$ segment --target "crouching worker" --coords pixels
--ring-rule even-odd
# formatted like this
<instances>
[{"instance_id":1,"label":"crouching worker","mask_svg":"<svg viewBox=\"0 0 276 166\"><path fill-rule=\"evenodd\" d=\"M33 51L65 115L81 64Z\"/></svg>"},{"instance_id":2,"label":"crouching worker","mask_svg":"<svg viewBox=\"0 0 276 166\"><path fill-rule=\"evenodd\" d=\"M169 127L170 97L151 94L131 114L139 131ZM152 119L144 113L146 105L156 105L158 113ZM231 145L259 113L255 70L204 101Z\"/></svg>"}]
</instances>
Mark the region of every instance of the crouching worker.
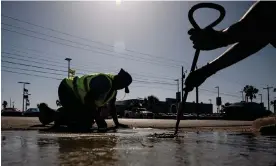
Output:
<instances>
[{"instance_id":1,"label":"crouching worker","mask_svg":"<svg viewBox=\"0 0 276 166\"><path fill-rule=\"evenodd\" d=\"M67 78L63 79L60 84L58 90L59 99L61 106L56 112L50 108L44 103L40 104L39 108L40 110L40 114L39 119L41 123L45 125L54 122L54 126L51 128L55 128L61 126L61 125L66 126L75 131L89 131L95 120L99 130L107 130L107 124L105 120L100 115L100 108L108 103L110 104L110 112L114 121L116 128L121 127L129 127L126 125L120 124L118 121L116 108L115 105L117 90L125 89L125 93L129 93L128 86L132 83L132 79L131 75L127 72L125 70L121 69L117 75L107 74L101 73L89 75L85 75L81 77Z\"/></svg>"}]
</instances>

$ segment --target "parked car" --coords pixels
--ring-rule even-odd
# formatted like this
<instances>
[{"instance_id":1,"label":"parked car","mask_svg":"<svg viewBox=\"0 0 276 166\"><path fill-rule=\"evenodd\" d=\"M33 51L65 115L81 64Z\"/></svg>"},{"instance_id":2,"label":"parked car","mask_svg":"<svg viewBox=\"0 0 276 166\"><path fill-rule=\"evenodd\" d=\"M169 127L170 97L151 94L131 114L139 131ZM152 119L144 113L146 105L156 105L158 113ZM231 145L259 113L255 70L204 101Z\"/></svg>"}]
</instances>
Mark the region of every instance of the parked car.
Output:
<instances>
[{"instance_id":1,"label":"parked car","mask_svg":"<svg viewBox=\"0 0 276 166\"><path fill-rule=\"evenodd\" d=\"M224 119L233 120L254 120L261 117L268 116L272 114L272 112L265 109L261 104L252 102L242 102L238 103L234 103L229 105L230 106L225 106L222 110Z\"/></svg>"},{"instance_id":2,"label":"parked car","mask_svg":"<svg viewBox=\"0 0 276 166\"><path fill-rule=\"evenodd\" d=\"M37 108L30 108L26 110L23 114L23 116L34 117L38 117L39 115L39 109Z\"/></svg>"},{"instance_id":3,"label":"parked car","mask_svg":"<svg viewBox=\"0 0 276 166\"><path fill-rule=\"evenodd\" d=\"M7 108L2 110L1 111L1 116L22 116L22 113L19 109L15 108Z\"/></svg>"},{"instance_id":4,"label":"parked car","mask_svg":"<svg viewBox=\"0 0 276 166\"><path fill-rule=\"evenodd\" d=\"M154 114L146 109L147 108L140 108L135 107L130 110L125 110L124 117L129 118L154 118Z\"/></svg>"},{"instance_id":5,"label":"parked car","mask_svg":"<svg viewBox=\"0 0 276 166\"><path fill-rule=\"evenodd\" d=\"M154 116L153 112L147 111L141 111L140 114L140 118L147 119L153 119L154 117Z\"/></svg>"}]
</instances>

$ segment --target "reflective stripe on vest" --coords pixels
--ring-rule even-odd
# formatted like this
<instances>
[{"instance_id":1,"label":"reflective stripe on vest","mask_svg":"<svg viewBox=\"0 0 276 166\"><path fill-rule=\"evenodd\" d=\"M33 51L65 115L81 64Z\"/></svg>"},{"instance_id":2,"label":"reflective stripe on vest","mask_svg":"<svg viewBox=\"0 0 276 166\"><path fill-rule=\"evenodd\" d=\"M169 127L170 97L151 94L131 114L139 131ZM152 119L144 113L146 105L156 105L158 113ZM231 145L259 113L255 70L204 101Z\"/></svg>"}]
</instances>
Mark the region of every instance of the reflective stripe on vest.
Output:
<instances>
[{"instance_id":1,"label":"reflective stripe on vest","mask_svg":"<svg viewBox=\"0 0 276 166\"><path fill-rule=\"evenodd\" d=\"M114 77L114 75L110 74L96 73L98 74L87 75L81 76L83 77L67 78L66 80L67 84L72 88L75 93L76 96L80 99L83 104L84 102L84 98L86 95L90 90L89 84L91 80L97 76L102 75L106 76L108 79L110 83L111 87L112 87L112 81ZM101 95L101 98L95 101L96 106L99 107L103 106L107 103L113 98L116 93L116 91L112 90L112 88L110 88L107 93Z\"/></svg>"}]
</instances>

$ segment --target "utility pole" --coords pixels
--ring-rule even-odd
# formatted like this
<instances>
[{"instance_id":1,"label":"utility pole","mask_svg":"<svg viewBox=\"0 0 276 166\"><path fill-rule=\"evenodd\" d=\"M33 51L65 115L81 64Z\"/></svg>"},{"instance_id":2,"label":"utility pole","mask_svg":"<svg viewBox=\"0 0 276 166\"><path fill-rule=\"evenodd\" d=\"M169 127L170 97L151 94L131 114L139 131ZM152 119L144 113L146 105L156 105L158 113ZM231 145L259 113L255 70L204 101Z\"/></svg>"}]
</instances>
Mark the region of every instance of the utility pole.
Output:
<instances>
[{"instance_id":1,"label":"utility pole","mask_svg":"<svg viewBox=\"0 0 276 166\"><path fill-rule=\"evenodd\" d=\"M10 109L11 107L11 97L10 99Z\"/></svg>"},{"instance_id":2,"label":"utility pole","mask_svg":"<svg viewBox=\"0 0 276 166\"><path fill-rule=\"evenodd\" d=\"M31 84L28 82L17 82L23 84L23 99L22 103L23 101L22 106L22 112L24 112L24 106L25 92L26 91L25 86L27 84Z\"/></svg>"},{"instance_id":3,"label":"utility pole","mask_svg":"<svg viewBox=\"0 0 276 166\"><path fill-rule=\"evenodd\" d=\"M268 98L268 109L270 112L270 99L269 90L273 88L274 87L269 87L268 84L266 88L262 88L267 90Z\"/></svg>"},{"instance_id":4,"label":"utility pole","mask_svg":"<svg viewBox=\"0 0 276 166\"><path fill-rule=\"evenodd\" d=\"M262 102L262 94L259 94L259 95L261 98L261 104Z\"/></svg>"},{"instance_id":5,"label":"utility pole","mask_svg":"<svg viewBox=\"0 0 276 166\"><path fill-rule=\"evenodd\" d=\"M68 61L68 79L70 76L70 61L73 59L69 58L64 59L67 61Z\"/></svg>"},{"instance_id":6,"label":"utility pole","mask_svg":"<svg viewBox=\"0 0 276 166\"><path fill-rule=\"evenodd\" d=\"M177 92L179 92L179 79L175 79L177 80L173 80L177 82Z\"/></svg>"},{"instance_id":7,"label":"utility pole","mask_svg":"<svg viewBox=\"0 0 276 166\"><path fill-rule=\"evenodd\" d=\"M218 89L218 96L216 100L217 110L217 112L218 114L220 109L219 108L221 104L221 99L219 95L219 86L214 87Z\"/></svg>"}]
</instances>

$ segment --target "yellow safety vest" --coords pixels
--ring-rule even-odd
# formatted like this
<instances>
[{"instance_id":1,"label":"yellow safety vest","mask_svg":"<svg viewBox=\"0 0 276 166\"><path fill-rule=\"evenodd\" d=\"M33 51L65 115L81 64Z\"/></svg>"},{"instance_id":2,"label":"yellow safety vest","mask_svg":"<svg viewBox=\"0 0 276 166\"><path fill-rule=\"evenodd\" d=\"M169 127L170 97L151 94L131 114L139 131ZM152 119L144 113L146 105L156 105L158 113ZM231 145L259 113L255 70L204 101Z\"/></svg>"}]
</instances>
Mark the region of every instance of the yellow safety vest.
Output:
<instances>
[{"instance_id":1,"label":"yellow safety vest","mask_svg":"<svg viewBox=\"0 0 276 166\"><path fill-rule=\"evenodd\" d=\"M73 90L76 96L80 99L82 103L84 103L84 99L86 95L90 90L89 84L92 79L98 76L102 75L107 77L109 81L111 86L109 87L112 87L112 82L114 78L114 75L110 74L98 73L90 75L85 75L80 77L66 78L66 82ZM111 88L106 93L101 95L100 98L95 101L95 105L98 107L104 106L107 103L115 96L116 92L116 91Z\"/></svg>"}]
</instances>

